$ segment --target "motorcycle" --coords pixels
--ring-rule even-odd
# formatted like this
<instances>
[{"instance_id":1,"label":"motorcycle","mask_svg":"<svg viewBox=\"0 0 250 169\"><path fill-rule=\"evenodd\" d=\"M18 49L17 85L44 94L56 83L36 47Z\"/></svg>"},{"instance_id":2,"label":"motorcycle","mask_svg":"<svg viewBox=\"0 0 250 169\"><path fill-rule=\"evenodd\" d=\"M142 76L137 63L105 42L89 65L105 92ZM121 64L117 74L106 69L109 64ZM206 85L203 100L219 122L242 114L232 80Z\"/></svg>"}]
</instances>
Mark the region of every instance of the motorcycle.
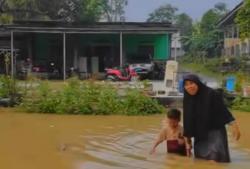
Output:
<instances>
[{"instance_id":1,"label":"motorcycle","mask_svg":"<svg viewBox=\"0 0 250 169\"><path fill-rule=\"evenodd\" d=\"M108 68L104 69L106 70L106 79L112 81L133 81L137 79L138 79L138 75L137 74L134 70L129 67L124 67L126 68Z\"/></svg>"}]
</instances>

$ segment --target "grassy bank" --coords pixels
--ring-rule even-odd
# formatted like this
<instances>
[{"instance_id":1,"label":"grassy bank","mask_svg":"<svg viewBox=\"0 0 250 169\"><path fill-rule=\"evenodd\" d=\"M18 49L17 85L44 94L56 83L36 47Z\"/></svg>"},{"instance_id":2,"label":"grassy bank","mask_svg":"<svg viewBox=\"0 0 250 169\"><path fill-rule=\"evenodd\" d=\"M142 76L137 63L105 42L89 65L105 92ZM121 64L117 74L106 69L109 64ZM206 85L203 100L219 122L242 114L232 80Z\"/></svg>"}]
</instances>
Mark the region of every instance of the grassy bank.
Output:
<instances>
[{"instance_id":1,"label":"grassy bank","mask_svg":"<svg viewBox=\"0 0 250 169\"><path fill-rule=\"evenodd\" d=\"M225 74L219 73L214 71L210 69L206 65L194 63L182 63L181 61L180 65L181 69L193 72L195 73L204 75L215 78L216 79L222 81L225 76Z\"/></svg>"}]
</instances>

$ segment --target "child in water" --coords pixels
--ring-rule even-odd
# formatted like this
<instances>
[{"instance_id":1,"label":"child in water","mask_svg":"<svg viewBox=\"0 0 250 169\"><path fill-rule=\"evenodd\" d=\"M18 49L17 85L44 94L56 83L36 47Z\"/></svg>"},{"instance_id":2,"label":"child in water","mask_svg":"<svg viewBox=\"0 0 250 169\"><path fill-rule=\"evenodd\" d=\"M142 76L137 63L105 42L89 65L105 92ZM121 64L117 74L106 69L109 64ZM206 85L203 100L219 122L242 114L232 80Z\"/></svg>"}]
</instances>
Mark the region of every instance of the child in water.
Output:
<instances>
[{"instance_id":1,"label":"child in water","mask_svg":"<svg viewBox=\"0 0 250 169\"><path fill-rule=\"evenodd\" d=\"M179 110L175 109L170 109L167 113L167 115L164 124L165 127L161 130L150 152L150 154L151 154L155 153L156 149L157 146L161 143L166 140L167 150L168 153L174 153L182 155L188 155L190 152L191 147L186 147L189 149L186 149L185 142L183 135L183 129L181 125L179 124L181 117L181 113Z\"/></svg>"}]
</instances>

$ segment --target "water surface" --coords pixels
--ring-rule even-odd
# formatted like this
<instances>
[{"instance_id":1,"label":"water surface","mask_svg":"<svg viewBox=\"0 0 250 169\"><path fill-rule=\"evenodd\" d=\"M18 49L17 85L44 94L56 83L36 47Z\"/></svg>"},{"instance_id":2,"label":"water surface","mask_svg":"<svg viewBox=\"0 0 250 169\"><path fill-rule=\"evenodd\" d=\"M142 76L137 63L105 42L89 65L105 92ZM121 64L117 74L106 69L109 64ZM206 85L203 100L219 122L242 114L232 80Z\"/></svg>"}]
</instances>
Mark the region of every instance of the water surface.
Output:
<instances>
[{"instance_id":1,"label":"water surface","mask_svg":"<svg viewBox=\"0 0 250 169\"><path fill-rule=\"evenodd\" d=\"M242 138L238 143L230 138L230 148L232 163L228 164L218 164L206 161L174 155L166 154L166 149L165 144L160 144L155 155L149 155L149 151L157 134L161 127L161 121L165 115L147 116L135 116L131 117L125 116L85 116L63 115L39 114L34 114L20 113L12 109L0 108L0 168L7 169L129 169L133 168L140 169L190 169L200 168L205 169L248 169L250 164L250 133L248 130L250 122L250 113L237 113L235 114L239 122L242 133Z\"/></svg>"}]
</instances>

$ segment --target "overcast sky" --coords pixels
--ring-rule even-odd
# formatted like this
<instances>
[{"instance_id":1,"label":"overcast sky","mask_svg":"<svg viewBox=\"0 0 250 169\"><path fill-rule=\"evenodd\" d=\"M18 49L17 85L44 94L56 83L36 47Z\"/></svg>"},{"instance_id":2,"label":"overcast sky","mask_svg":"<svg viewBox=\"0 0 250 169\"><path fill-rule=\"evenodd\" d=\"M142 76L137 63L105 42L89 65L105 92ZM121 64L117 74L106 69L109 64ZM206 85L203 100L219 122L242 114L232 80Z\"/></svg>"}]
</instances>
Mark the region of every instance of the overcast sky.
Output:
<instances>
[{"instance_id":1,"label":"overcast sky","mask_svg":"<svg viewBox=\"0 0 250 169\"><path fill-rule=\"evenodd\" d=\"M177 13L180 13L185 12L195 20L199 20L204 13L209 9L213 8L215 4L219 2L223 2L227 4L228 9L233 9L236 5L240 3L242 0L128 0L128 5L126 8L126 21L142 22L147 20L146 19L148 18L149 14L162 5L166 4L170 4L175 7L179 9Z\"/></svg>"}]
</instances>

